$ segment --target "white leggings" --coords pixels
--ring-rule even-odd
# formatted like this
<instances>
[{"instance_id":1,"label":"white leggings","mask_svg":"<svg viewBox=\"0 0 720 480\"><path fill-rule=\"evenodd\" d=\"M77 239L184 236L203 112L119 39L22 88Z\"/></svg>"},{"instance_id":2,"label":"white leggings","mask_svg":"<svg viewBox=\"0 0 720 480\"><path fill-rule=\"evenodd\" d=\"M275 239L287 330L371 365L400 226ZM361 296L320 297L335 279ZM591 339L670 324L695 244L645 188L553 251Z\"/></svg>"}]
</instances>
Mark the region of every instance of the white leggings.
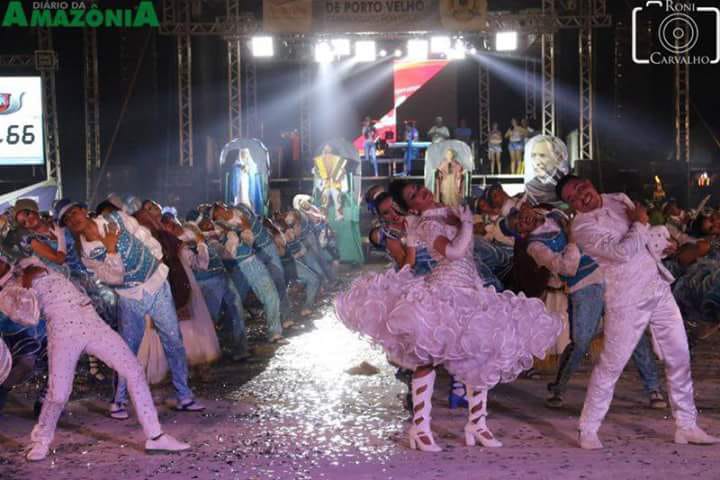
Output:
<instances>
[{"instance_id":1,"label":"white leggings","mask_svg":"<svg viewBox=\"0 0 720 480\"><path fill-rule=\"evenodd\" d=\"M48 316L48 348L49 380L47 393L38 422L31 433L31 441L49 445L52 441L58 420L71 394L77 361L83 352L94 356L116 371L127 380L128 388L139 421L147 438L154 438L162 434L162 430L149 388L138 360L131 352L125 341L100 318L91 306L69 312L61 319L54 319Z\"/></svg>"}]
</instances>

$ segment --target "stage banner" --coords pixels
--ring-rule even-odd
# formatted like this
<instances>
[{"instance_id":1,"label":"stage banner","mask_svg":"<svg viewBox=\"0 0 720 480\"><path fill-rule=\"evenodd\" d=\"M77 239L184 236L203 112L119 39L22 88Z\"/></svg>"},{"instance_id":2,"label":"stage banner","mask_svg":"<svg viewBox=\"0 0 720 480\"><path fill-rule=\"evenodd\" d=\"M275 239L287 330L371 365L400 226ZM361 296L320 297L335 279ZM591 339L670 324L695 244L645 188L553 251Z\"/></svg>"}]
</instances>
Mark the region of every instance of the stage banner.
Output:
<instances>
[{"instance_id":1,"label":"stage banner","mask_svg":"<svg viewBox=\"0 0 720 480\"><path fill-rule=\"evenodd\" d=\"M343 33L376 32L440 31L481 31L486 27L487 0L263 0L263 31L271 33Z\"/></svg>"}]
</instances>

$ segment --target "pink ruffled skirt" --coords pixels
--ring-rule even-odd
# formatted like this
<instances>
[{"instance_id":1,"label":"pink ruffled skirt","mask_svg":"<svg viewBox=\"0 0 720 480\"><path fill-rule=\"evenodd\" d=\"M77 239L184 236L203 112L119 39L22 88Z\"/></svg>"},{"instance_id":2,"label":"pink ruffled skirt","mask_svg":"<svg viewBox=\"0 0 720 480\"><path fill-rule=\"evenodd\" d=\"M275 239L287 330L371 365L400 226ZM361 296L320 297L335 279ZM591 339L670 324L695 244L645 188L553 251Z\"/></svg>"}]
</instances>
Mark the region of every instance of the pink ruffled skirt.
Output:
<instances>
[{"instance_id":1,"label":"pink ruffled skirt","mask_svg":"<svg viewBox=\"0 0 720 480\"><path fill-rule=\"evenodd\" d=\"M484 288L471 262L459 261L441 265L427 276L417 277L407 268L397 272L393 270L378 274L367 274L355 280L349 290L339 295L335 305L338 318L350 329L367 336L382 346L391 361L411 370L424 365L442 365L459 380L477 387L491 388L501 382L512 382L522 372L532 367L533 357L544 358L546 351L550 349L562 331L562 322L559 316L547 312L542 301L509 292L496 292L494 288Z\"/></svg>"}]
</instances>

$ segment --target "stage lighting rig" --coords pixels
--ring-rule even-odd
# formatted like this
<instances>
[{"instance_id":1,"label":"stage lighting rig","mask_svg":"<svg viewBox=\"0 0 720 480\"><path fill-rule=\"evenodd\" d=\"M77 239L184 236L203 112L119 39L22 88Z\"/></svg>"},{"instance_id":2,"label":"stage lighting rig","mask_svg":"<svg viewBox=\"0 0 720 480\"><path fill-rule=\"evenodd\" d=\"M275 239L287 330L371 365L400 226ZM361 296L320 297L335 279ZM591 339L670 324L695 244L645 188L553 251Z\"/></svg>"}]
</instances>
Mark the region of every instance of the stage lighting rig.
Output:
<instances>
[{"instance_id":1,"label":"stage lighting rig","mask_svg":"<svg viewBox=\"0 0 720 480\"><path fill-rule=\"evenodd\" d=\"M518 47L518 36L517 32L511 31L506 32L497 32L495 40L495 51L515 51Z\"/></svg>"},{"instance_id":2,"label":"stage lighting rig","mask_svg":"<svg viewBox=\"0 0 720 480\"><path fill-rule=\"evenodd\" d=\"M335 57L346 57L351 55L351 47L350 40L345 38L337 38L330 41Z\"/></svg>"},{"instance_id":3,"label":"stage lighting rig","mask_svg":"<svg viewBox=\"0 0 720 480\"><path fill-rule=\"evenodd\" d=\"M327 41L321 41L315 45L314 55L315 61L319 63L323 63L327 64L332 62L335 56L332 46Z\"/></svg>"},{"instance_id":4,"label":"stage lighting rig","mask_svg":"<svg viewBox=\"0 0 720 480\"><path fill-rule=\"evenodd\" d=\"M429 52L429 44L427 40L423 39L412 39L407 41L407 58L410 60L427 60Z\"/></svg>"},{"instance_id":5,"label":"stage lighting rig","mask_svg":"<svg viewBox=\"0 0 720 480\"><path fill-rule=\"evenodd\" d=\"M450 37L446 36L435 36L431 37L430 46L430 53L435 54L447 54L451 48L451 41Z\"/></svg>"},{"instance_id":6,"label":"stage lighting rig","mask_svg":"<svg viewBox=\"0 0 720 480\"><path fill-rule=\"evenodd\" d=\"M255 57L274 57L274 44L273 37L269 36L256 36L251 38L251 45L252 55Z\"/></svg>"},{"instance_id":7,"label":"stage lighting rig","mask_svg":"<svg viewBox=\"0 0 720 480\"><path fill-rule=\"evenodd\" d=\"M355 41L355 60L358 62L374 62L376 59L376 45L375 41L368 40Z\"/></svg>"},{"instance_id":8,"label":"stage lighting rig","mask_svg":"<svg viewBox=\"0 0 720 480\"><path fill-rule=\"evenodd\" d=\"M467 47L465 43L462 39L457 39L455 42L454 48L448 50L447 54L447 58L451 60L461 60L466 58L466 53Z\"/></svg>"}]
</instances>

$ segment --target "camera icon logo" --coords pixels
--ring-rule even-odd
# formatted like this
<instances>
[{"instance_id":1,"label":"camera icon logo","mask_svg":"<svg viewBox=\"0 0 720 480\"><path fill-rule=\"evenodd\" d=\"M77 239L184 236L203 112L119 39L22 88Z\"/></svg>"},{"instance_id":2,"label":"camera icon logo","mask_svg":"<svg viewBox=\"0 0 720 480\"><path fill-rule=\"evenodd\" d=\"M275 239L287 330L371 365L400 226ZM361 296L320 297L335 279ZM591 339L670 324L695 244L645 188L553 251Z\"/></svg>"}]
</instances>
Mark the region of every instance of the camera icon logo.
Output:
<instances>
[{"instance_id":1,"label":"camera icon logo","mask_svg":"<svg viewBox=\"0 0 720 480\"><path fill-rule=\"evenodd\" d=\"M634 62L638 64L720 64L720 9L716 7L698 5L692 2L681 2L670 0L647 0L643 6L635 7L632 11L632 57ZM657 39L662 50L651 48L648 56L641 56L638 51L638 17L648 13L651 8L660 8L659 14L662 18L657 29ZM714 32L707 32L704 39L701 33L696 19L701 15L710 15L714 26ZM693 55L693 51L702 37L705 42L713 41L713 55Z\"/></svg>"}]
</instances>

